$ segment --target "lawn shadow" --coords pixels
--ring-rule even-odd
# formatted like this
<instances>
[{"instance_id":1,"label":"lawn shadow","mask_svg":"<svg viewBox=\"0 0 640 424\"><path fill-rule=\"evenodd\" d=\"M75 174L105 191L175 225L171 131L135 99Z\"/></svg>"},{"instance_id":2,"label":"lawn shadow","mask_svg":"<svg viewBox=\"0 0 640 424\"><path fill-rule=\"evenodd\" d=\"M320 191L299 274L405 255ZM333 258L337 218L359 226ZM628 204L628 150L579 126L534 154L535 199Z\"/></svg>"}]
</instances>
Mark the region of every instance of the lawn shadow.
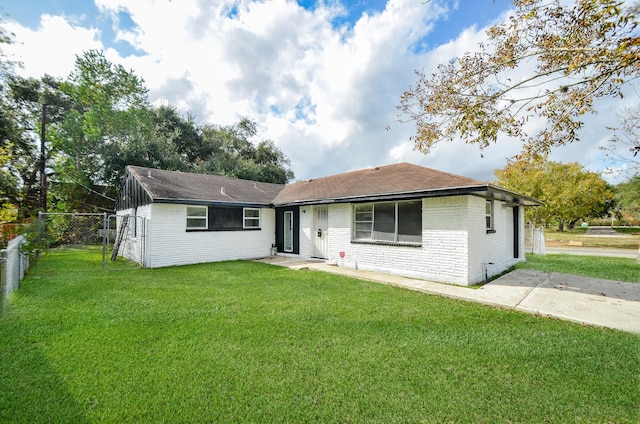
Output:
<instances>
[{"instance_id":1,"label":"lawn shadow","mask_svg":"<svg viewBox=\"0 0 640 424\"><path fill-rule=\"evenodd\" d=\"M38 342L26 336L33 327L6 323L0 327L11 326L11 331L2 331L7 334L3 339L3 348L0 354L0 382L0 422L46 423L59 422L88 423L83 407L69 390L65 377L60 375L51 365L45 354L38 346Z\"/></svg>"}]
</instances>

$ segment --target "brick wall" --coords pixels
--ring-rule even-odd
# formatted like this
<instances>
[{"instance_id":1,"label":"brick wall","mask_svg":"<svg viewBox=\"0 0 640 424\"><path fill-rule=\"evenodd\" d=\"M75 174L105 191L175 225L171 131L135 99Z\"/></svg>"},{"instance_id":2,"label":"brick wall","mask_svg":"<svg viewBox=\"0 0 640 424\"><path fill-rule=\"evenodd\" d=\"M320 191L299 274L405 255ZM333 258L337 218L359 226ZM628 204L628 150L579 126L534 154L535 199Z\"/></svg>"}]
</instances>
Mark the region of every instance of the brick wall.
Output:
<instances>
[{"instance_id":1,"label":"brick wall","mask_svg":"<svg viewBox=\"0 0 640 424\"><path fill-rule=\"evenodd\" d=\"M422 246L411 246L357 243L351 243L352 204L336 204L329 207L328 261L339 266L384 272L435 281L465 285L478 283L484 280L485 271L490 276L500 273L524 257L524 235L520 234L521 258L513 258L513 219L511 207L502 208L503 202L495 201L494 210L495 232L487 234L485 216L485 198L473 196L455 196L422 199L423 215ZM308 213L301 213L300 257L310 257L312 250L312 207L306 207ZM523 211L520 207L521 223L523 218ZM340 251L345 253L344 260L340 256Z\"/></svg>"},{"instance_id":2,"label":"brick wall","mask_svg":"<svg viewBox=\"0 0 640 424\"><path fill-rule=\"evenodd\" d=\"M485 277L491 277L504 271L517 262L524 260L524 232L521 224L519 234L519 257L514 259L514 246L513 207L498 200L494 201L494 232L487 234L485 222L485 199L477 197L470 197L469 211L472 218L469 233L469 283L474 284L484 281ZM524 216L523 207L519 207L519 223L523 222Z\"/></svg>"},{"instance_id":3,"label":"brick wall","mask_svg":"<svg viewBox=\"0 0 640 424\"><path fill-rule=\"evenodd\" d=\"M436 281L465 285L481 282L486 277L500 273L515 263L524 259L524 232L521 227L519 242L520 258L513 258L513 209L502 202L494 201L495 232L487 233L485 225L485 198L473 196L455 196L422 199L422 246L355 243L351 242L352 204L335 204L329 206L328 255L328 262L341 266L384 272ZM153 204L138 208L137 215L146 217L146 267L154 267L261 257L269 255L271 246L275 241L275 210L268 208L261 209L261 230L249 231L186 232L186 205ZM313 225L313 206L303 206L300 215L300 258L312 257L315 232ZM520 224L524 218L524 210L520 207ZM119 211L119 214L130 213L134 211ZM339 256L344 251L344 260Z\"/></svg>"},{"instance_id":4,"label":"brick wall","mask_svg":"<svg viewBox=\"0 0 640 424\"><path fill-rule=\"evenodd\" d=\"M430 280L466 284L467 262L467 232L460 228L460 222L466 220L466 199L460 197L423 199L423 219L422 246L383 245L377 244L351 243L352 204L331 205L329 209L329 245L328 260L332 263L342 266L368 270L385 272ZM306 233L303 229L301 233L301 255L310 250L310 246L304 248ZM301 228L307 228L302 218L301 219ZM340 251L345 253L344 259L340 259Z\"/></svg>"}]
</instances>

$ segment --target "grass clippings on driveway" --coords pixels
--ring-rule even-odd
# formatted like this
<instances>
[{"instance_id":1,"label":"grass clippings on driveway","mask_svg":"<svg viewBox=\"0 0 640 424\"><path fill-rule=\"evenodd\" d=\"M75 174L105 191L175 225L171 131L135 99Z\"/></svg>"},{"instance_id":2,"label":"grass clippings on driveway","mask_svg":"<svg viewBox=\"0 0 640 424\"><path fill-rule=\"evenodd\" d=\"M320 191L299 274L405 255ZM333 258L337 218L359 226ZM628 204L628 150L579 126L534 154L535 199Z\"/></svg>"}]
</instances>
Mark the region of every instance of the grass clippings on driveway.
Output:
<instances>
[{"instance_id":1,"label":"grass clippings on driveway","mask_svg":"<svg viewBox=\"0 0 640 424\"><path fill-rule=\"evenodd\" d=\"M444 422L639 422L640 336L591 327L434 296L320 272L298 271L251 262L231 262L147 270L103 272L82 251L58 250L44 256L36 274L32 271L0 318L0 422L23 423L257 422L383 423Z\"/></svg>"}]
</instances>

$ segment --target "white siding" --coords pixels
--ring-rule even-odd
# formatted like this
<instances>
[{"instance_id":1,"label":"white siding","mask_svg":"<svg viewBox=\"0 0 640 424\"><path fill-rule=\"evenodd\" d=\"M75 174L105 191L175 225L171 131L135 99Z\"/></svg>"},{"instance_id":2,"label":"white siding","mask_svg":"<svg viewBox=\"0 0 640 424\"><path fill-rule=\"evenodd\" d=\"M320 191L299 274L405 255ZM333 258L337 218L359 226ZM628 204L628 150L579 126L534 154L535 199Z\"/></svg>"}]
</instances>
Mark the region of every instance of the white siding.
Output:
<instances>
[{"instance_id":1,"label":"white siding","mask_svg":"<svg viewBox=\"0 0 640 424\"><path fill-rule=\"evenodd\" d=\"M175 265L180 265L241 259L249 259L268 256L272 245L275 241L275 211L270 208L261 208L261 230L231 231L186 231L186 205L168 204L152 204L150 218L147 225L148 233L148 245L147 254L149 259L146 266L152 268Z\"/></svg>"}]
</instances>

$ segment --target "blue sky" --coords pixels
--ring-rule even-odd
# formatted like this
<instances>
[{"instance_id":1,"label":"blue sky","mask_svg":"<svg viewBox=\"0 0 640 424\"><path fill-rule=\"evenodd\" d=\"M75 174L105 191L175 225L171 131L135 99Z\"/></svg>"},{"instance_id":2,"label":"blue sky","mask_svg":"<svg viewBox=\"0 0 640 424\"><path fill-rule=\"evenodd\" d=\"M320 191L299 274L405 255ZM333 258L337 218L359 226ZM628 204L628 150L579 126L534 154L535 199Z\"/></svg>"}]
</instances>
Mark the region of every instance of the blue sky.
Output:
<instances>
[{"instance_id":1,"label":"blue sky","mask_svg":"<svg viewBox=\"0 0 640 424\"><path fill-rule=\"evenodd\" d=\"M149 100L155 104L171 104L202 122L225 125L246 117L256 120L261 138L270 139L289 157L297 179L306 179L396 162L406 161L491 182L494 170L505 167L506 159L519 152L520 144L507 139L482 152L461 142L441 144L428 156L414 150L409 138L415 131L414 125L398 123L396 106L403 91L415 82L414 69L428 70L476 48L488 26L505 19L512 3L507 0L405 0L341 2L337 0L292 2L287 0L252 1L146 0L9 0L0 5L8 29L14 33L17 43L8 52L24 64L20 74L37 77L45 73L65 78L73 68L75 56L89 49L103 49L108 59L129 68L144 79L149 91ZM604 129L614 121L614 108L607 108L607 113L596 116L583 131L583 141L555 151L552 160L577 161L596 171L605 168L600 147L610 135Z\"/></svg>"},{"instance_id":2,"label":"blue sky","mask_svg":"<svg viewBox=\"0 0 640 424\"><path fill-rule=\"evenodd\" d=\"M100 11L94 2L90 0L71 1L67 0L7 0L0 8L7 18L14 20L34 30L39 27L41 14L59 15L66 16L80 24L87 25L94 25L100 28L103 33L101 38L105 46L114 47L123 54L127 55L136 51L128 43L120 42L114 42L115 34L112 28L115 23L111 16L101 16ZM458 2L450 2L450 13L439 23L437 30L425 37L427 45L436 46L455 38L464 29L474 25L482 27L493 22L499 15L511 6L511 0L462 0ZM373 14L382 12L388 4L386 0L356 1L343 2L345 13L333 19L334 25L339 26L344 24L352 26L364 13ZM118 14L118 26L123 29L132 29L136 25L127 10L121 10ZM309 10L314 10L319 2L313 1L297 1L299 5Z\"/></svg>"}]
</instances>

